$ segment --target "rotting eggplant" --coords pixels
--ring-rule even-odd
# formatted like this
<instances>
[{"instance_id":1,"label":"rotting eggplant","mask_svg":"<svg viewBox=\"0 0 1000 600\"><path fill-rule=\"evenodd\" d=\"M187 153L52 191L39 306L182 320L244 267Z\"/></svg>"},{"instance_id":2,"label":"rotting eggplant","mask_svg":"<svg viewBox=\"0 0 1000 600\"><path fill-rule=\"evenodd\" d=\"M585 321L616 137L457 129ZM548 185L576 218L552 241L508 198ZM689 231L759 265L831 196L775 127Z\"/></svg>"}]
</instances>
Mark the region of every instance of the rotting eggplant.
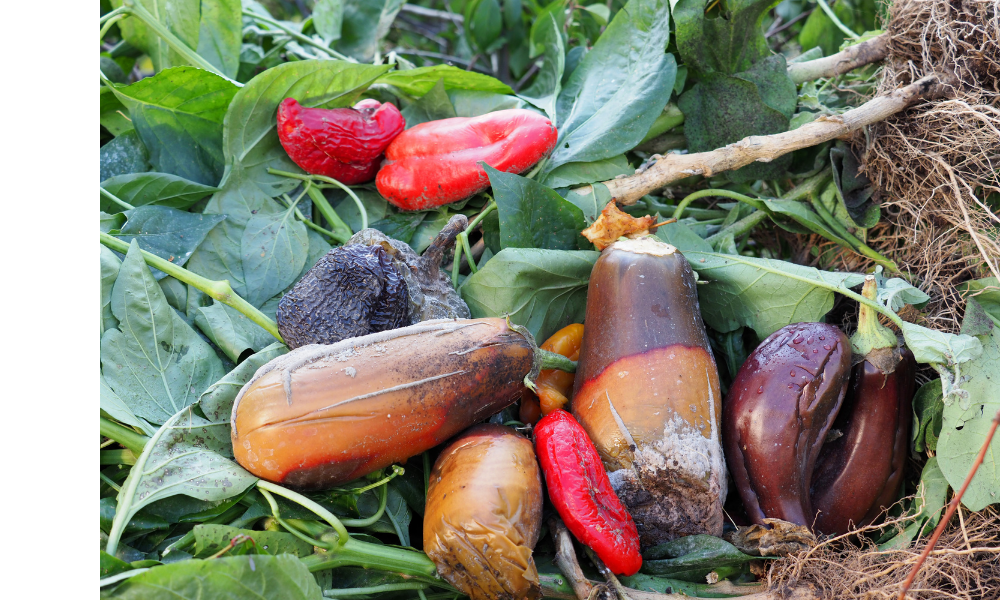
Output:
<instances>
[{"instance_id":1,"label":"rotting eggplant","mask_svg":"<svg viewBox=\"0 0 1000 600\"><path fill-rule=\"evenodd\" d=\"M851 339L854 355L861 358L853 367L847 396L832 430L843 434L823 447L812 478L811 499L816 514L815 529L821 533L838 534L847 532L851 526L863 526L874 520L883 509L889 507L897 500L902 480L909 443L916 369L916 361L911 351L898 343L895 333L880 324L874 309L861 304L858 330ZM875 276L867 275L862 294L873 301L877 295Z\"/></svg>"},{"instance_id":2,"label":"rotting eggplant","mask_svg":"<svg viewBox=\"0 0 1000 600\"><path fill-rule=\"evenodd\" d=\"M861 305L858 331L850 340L833 325L810 323L791 324L768 337L751 355L740 370L723 407L723 429L728 462L748 514L755 523L763 524L766 517L783 519L828 534L840 534L871 522L898 497L908 448L916 365L912 352L901 345L893 332L879 324L875 310ZM862 295L873 300L877 297L876 277L868 275Z\"/></svg>"},{"instance_id":3,"label":"rotting eggplant","mask_svg":"<svg viewBox=\"0 0 1000 600\"><path fill-rule=\"evenodd\" d=\"M441 576L473 600L539 599L542 594L532 552L540 534L543 498L540 472L531 442L508 427L492 424L483 424L471 428L448 445L439 456L430 475L423 525L423 548L436 565Z\"/></svg>"},{"instance_id":4,"label":"rotting eggplant","mask_svg":"<svg viewBox=\"0 0 1000 600\"><path fill-rule=\"evenodd\" d=\"M390 238L376 229L364 229L353 236L344 246L333 249L323 256L279 302L276 317L278 328L287 346L292 349L311 344L331 344L350 338L440 318L470 318L470 311L439 267L444 254L454 244L456 236L464 230L468 222L464 215L454 215L421 257L406 244Z\"/></svg>"},{"instance_id":5,"label":"rotting eggplant","mask_svg":"<svg viewBox=\"0 0 1000 600\"><path fill-rule=\"evenodd\" d=\"M718 536L722 533L726 478L719 423L721 405L718 372L701 317L693 271L678 249L653 237L640 237L613 243L605 249L592 270L587 299L585 326L571 411L595 443L609 474L613 487L634 518L643 548L687 535L705 533Z\"/></svg>"},{"instance_id":6,"label":"rotting eggplant","mask_svg":"<svg viewBox=\"0 0 1000 600\"><path fill-rule=\"evenodd\" d=\"M822 323L798 323L783 327L766 338L748 357L734 379L723 407L723 435L729 468L748 515L754 523L763 524L766 516L811 527L813 512L809 494L812 475L817 459L844 398L850 372L851 351L848 337L835 326Z\"/></svg>"},{"instance_id":7,"label":"rotting eggplant","mask_svg":"<svg viewBox=\"0 0 1000 600\"><path fill-rule=\"evenodd\" d=\"M471 425L508 406L521 395L526 377L534 380L540 369L570 362L559 355L551 365L526 331L497 317L471 320L436 320L342 341L336 344L303 346L262 366L238 394L232 411L232 438L235 458L243 467L260 478L302 489L322 489L359 477L432 448Z\"/></svg>"}]
</instances>

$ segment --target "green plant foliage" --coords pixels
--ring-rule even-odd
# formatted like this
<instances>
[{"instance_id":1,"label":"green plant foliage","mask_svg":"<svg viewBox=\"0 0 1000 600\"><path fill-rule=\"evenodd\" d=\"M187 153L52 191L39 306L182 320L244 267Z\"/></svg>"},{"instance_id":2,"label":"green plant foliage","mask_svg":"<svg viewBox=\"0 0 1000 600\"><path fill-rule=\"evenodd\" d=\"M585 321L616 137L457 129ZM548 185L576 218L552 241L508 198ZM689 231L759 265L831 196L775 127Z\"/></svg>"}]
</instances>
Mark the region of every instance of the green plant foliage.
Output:
<instances>
[{"instance_id":1,"label":"green plant foliage","mask_svg":"<svg viewBox=\"0 0 1000 600\"><path fill-rule=\"evenodd\" d=\"M575 250L581 246L590 246L580 234L585 225L582 211L549 188L530 179L498 171L487 165L485 168L493 188L500 217L500 242L502 248L534 248L560 250Z\"/></svg>"}]
</instances>

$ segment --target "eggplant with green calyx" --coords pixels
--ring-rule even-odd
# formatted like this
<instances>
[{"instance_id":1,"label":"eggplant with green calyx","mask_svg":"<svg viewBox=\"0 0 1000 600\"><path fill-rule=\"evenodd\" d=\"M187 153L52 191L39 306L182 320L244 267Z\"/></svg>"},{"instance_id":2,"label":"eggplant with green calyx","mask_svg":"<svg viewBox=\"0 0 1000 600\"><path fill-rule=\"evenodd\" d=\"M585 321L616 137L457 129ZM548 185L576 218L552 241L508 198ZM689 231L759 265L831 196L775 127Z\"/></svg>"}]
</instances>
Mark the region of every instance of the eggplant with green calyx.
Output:
<instances>
[{"instance_id":1,"label":"eggplant with green calyx","mask_svg":"<svg viewBox=\"0 0 1000 600\"><path fill-rule=\"evenodd\" d=\"M535 379L540 368L574 368L572 361L537 348L529 332L496 317L471 320L436 320L342 341L332 345L306 345L263 365L237 395L232 414L232 436L235 459L246 469L262 479L302 489L324 489L408 459L439 444L468 427L518 400L528 380Z\"/></svg>"},{"instance_id":2,"label":"eggplant with green calyx","mask_svg":"<svg viewBox=\"0 0 1000 600\"><path fill-rule=\"evenodd\" d=\"M492 424L474 426L449 444L440 454L430 475L423 525L423 548L436 565L441 576L473 600L514 599L534 599L542 597L538 574L531 554L540 534L543 501L541 477L532 443L508 427Z\"/></svg>"},{"instance_id":3,"label":"eggplant with green calyx","mask_svg":"<svg viewBox=\"0 0 1000 600\"><path fill-rule=\"evenodd\" d=\"M633 516L643 548L684 536L704 533L721 536L723 524L722 506L726 495L726 477L720 431L721 398L717 369L701 317L694 275L685 257L674 247L648 235L613 243L604 249L592 270L588 291L584 333L571 411L588 433L607 468L613 488Z\"/></svg>"},{"instance_id":4,"label":"eggplant with green calyx","mask_svg":"<svg viewBox=\"0 0 1000 600\"><path fill-rule=\"evenodd\" d=\"M853 368L845 402L832 428L838 436L825 445L818 459L811 486L811 500L816 513L815 530L827 534L847 533L851 526L862 526L869 523L898 499L909 443L916 369L916 361L911 351L900 344L892 331L880 324L875 310L863 303L860 308L859 327L851 341L856 363ZM877 284L874 275L867 275L862 293L866 298L877 300Z\"/></svg>"}]
</instances>

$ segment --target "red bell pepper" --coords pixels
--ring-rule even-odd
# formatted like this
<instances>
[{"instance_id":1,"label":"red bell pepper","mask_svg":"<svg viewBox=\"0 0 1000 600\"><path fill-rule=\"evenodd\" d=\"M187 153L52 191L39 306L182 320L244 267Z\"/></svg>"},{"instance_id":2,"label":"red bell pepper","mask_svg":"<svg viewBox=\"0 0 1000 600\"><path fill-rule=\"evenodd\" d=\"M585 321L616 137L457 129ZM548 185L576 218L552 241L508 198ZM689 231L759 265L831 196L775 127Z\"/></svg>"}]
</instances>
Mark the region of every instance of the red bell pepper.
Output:
<instances>
[{"instance_id":1,"label":"red bell pepper","mask_svg":"<svg viewBox=\"0 0 1000 600\"><path fill-rule=\"evenodd\" d=\"M397 108L389 103L382 104L372 99L363 100L351 108L326 109L302 107L294 98L285 98L278 107L277 118L279 140L291 159L307 173L327 176L349 185L370 181L378 171L383 153L392 140L404 130L405 120Z\"/></svg>"},{"instance_id":2,"label":"red bell pepper","mask_svg":"<svg viewBox=\"0 0 1000 600\"><path fill-rule=\"evenodd\" d=\"M466 198L486 189L491 184L484 170L478 163L482 161L498 170L511 173L521 173L527 170L555 147L557 135L556 127L546 117L526 109L508 109L470 118L450 118L419 124L397 136L386 150L386 160L376 179L377 189L390 203L404 210L420 210L437 207Z\"/></svg>"},{"instance_id":3,"label":"red bell pepper","mask_svg":"<svg viewBox=\"0 0 1000 600\"><path fill-rule=\"evenodd\" d=\"M543 470L550 499L569 530L583 543L590 547L614 574L634 575L642 565L639 537L635 523L615 493L596 449L585 431L568 412L558 409L543 417L535 428L536 453Z\"/></svg>"}]
</instances>

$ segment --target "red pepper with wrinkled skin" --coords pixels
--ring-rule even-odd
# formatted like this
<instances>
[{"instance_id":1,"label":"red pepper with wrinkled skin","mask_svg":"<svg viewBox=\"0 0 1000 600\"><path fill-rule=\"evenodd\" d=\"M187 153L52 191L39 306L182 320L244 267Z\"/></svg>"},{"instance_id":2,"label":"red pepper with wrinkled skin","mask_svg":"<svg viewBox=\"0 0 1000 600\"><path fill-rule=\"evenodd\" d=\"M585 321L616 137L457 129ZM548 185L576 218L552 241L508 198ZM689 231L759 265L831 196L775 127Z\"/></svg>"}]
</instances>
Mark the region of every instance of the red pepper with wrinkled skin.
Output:
<instances>
[{"instance_id":1,"label":"red pepper with wrinkled skin","mask_svg":"<svg viewBox=\"0 0 1000 600\"><path fill-rule=\"evenodd\" d=\"M324 109L303 107L293 98L287 98L278 106L277 119L279 140L293 162L308 173L330 177L349 185L366 182L374 178L380 166L382 155L389 143L405 129L405 119L394 105L370 99L363 100L351 108Z\"/></svg>"},{"instance_id":2,"label":"red pepper with wrinkled skin","mask_svg":"<svg viewBox=\"0 0 1000 600\"><path fill-rule=\"evenodd\" d=\"M554 148L557 136L556 128L547 117L526 109L508 109L470 118L450 118L419 124L399 135L386 150L386 161L376 177L377 190L393 205L404 210L422 210L437 207L469 197L488 188L490 184L488 176L478 163L482 161L501 172L521 173L529 169Z\"/></svg>"},{"instance_id":3,"label":"red pepper with wrinkled skin","mask_svg":"<svg viewBox=\"0 0 1000 600\"><path fill-rule=\"evenodd\" d=\"M634 575L642 565L638 532L631 517L616 495L596 449L583 428L568 412L558 408L541 419L535 428L536 452L543 471L550 499L569 530L583 543L590 547L615 574Z\"/></svg>"}]
</instances>

